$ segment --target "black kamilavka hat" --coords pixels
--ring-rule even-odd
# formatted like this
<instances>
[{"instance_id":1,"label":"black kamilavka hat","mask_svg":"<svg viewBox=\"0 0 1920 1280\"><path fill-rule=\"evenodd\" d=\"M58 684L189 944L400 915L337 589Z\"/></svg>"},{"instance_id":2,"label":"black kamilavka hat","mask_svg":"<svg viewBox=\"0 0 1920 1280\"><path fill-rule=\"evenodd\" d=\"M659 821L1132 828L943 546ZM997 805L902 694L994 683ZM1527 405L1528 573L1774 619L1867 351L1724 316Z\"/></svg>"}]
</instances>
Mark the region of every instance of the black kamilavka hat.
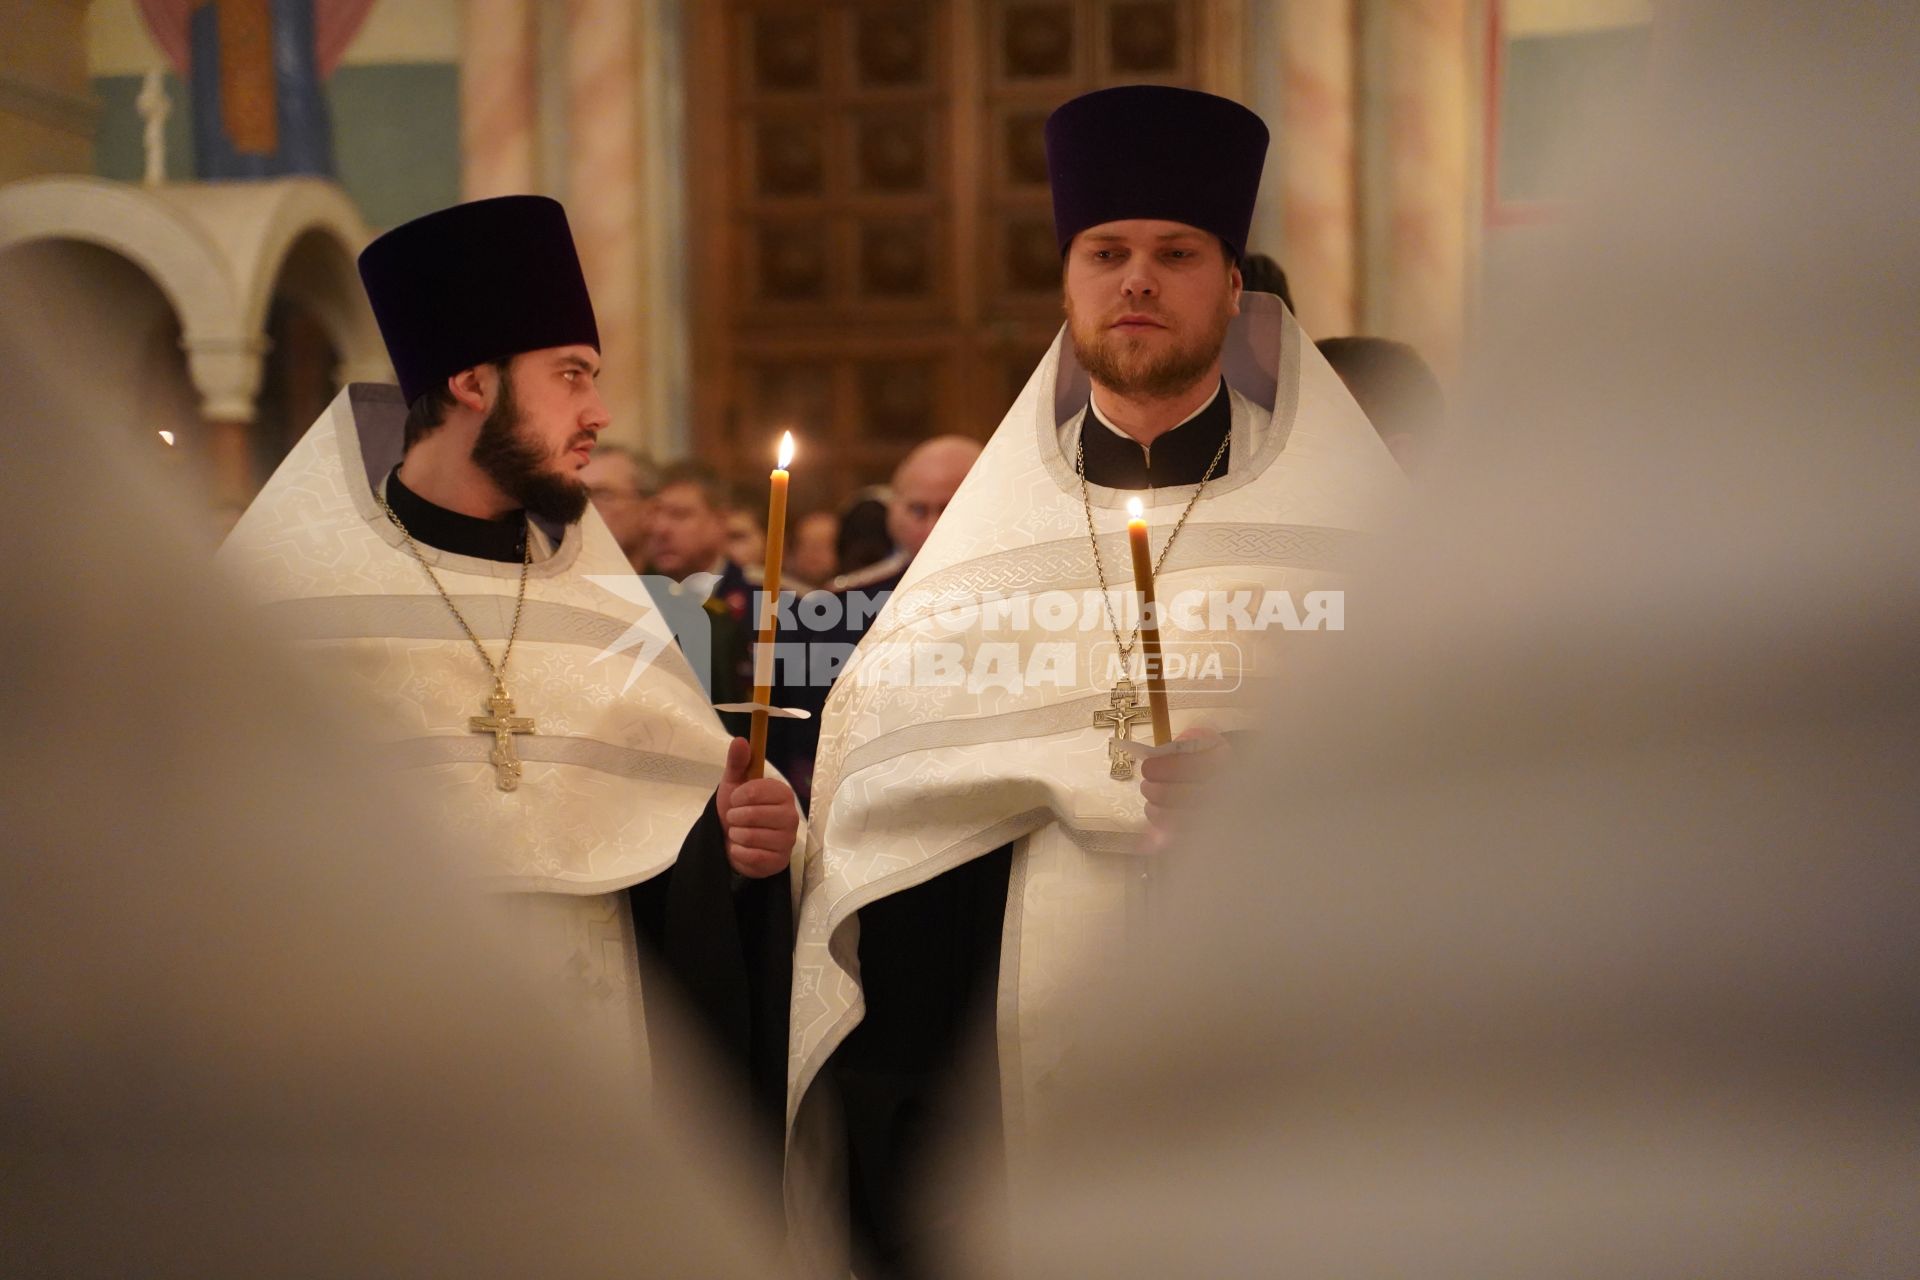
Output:
<instances>
[{"instance_id":1,"label":"black kamilavka hat","mask_svg":"<svg viewBox=\"0 0 1920 1280\"><path fill-rule=\"evenodd\" d=\"M534 350L581 343L599 349L599 332L564 208L547 196L515 195L464 203L410 221L376 238L359 256L360 274L406 400L410 404L464 368Z\"/></svg>"},{"instance_id":2,"label":"black kamilavka hat","mask_svg":"<svg viewBox=\"0 0 1920 1280\"><path fill-rule=\"evenodd\" d=\"M1221 237L1237 259L1243 257L1269 137L1268 129L1254 112L1228 99L1193 90L1162 86L1138 85L1099 90L1070 100L1051 113L1044 130L1058 244L1063 255L1077 233L1107 222L1128 219L1157 219L1185 223Z\"/></svg>"}]
</instances>

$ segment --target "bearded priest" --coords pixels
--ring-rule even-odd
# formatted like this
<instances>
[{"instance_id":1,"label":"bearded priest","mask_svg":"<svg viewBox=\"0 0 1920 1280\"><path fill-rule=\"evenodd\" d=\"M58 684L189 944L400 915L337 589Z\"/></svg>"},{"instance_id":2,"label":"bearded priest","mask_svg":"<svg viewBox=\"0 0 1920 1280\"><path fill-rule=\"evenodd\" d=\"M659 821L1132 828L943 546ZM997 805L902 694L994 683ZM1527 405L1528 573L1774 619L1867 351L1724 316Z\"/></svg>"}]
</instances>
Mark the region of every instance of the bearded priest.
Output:
<instances>
[{"instance_id":1,"label":"bearded priest","mask_svg":"<svg viewBox=\"0 0 1920 1280\"><path fill-rule=\"evenodd\" d=\"M1020 1137L1046 1123L1048 1100L1074 1087L1074 996L1081 976L1123 947L1149 893L1141 885L1198 789L1294 657L1335 640L1345 612L1339 587L1365 536L1404 495L1392 456L1277 297L1243 292L1240 270L1269 132L1238 103L1186 89L1133 86L1099 91L1061 105L1045 127L1067 322L829 695L817 768L795 967L787 1193L790 1234L810 1273L835 1274L851 1255L859 1275L914 1276L932 1271L942 1226L926 1188L936 1138L1002 1145L1017 1197ZM1131 742L1147 720L1124 508L1142 503L1157 567L1170 717L1184 753L1139 759ZM989 1121L958 1100L962 1058L995 1065Z\"/></svg>"},{"instance_id":2,"label":"bearded priest","mask_svg":"<svg viewBox=\"0 0 1920 1280\"><path fill-rule=\"evenodd\" d=\"M546 197L511 196L454 206L393 229L365 248L359 269L400 385L349 385L286 458L227 539L219 556L284 634L347 694L346 712L394 768L408 770L486 884L500 889L516 930L582 1016L604 1019L635 1049L636 1077L660 1089L682 1064L651 1060L647 1023L665 1003L640 977L664 976L749 1096L761 1098L770 1158L778 1152L791 909L786 870L800 830L796 802L783 780L746 778L747 742L728 738L682 652L598 514L579 475L609 417L596 383L601 373L597 324L563 207Z\"/></svg>"}]
</instances>

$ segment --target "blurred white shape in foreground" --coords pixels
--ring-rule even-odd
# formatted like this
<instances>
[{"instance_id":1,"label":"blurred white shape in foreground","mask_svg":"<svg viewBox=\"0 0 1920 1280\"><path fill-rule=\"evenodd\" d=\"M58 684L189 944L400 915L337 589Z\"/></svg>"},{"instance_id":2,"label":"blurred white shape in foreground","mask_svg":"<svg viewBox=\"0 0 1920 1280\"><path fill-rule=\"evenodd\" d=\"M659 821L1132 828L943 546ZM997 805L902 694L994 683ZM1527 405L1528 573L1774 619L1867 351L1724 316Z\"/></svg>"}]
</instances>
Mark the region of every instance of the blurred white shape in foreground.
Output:
<instances>
[{"instance_id":1,"label":"blurred white shape in foreground","mask_svg":"<svg viewBox=\"0 0 1920 1280\"><path fill-rule=\"evenodd\" d=\"M1388 575L1349 591L1349 631L1324 669L1302 668L1236 783L1233 818L1173 857L1152 943L1106 991L1060 1114L1011 1188L1010 1262L982 1217L971 1240L974 1274L1473 1278L1914 1276L1920 1266L1920 686L1913 657L1920 628L1920 195L1913 7L1719 4L1662 11L1639 151L1611 164L1594 200L1548 233L1487 304L1480 389Z\"/></svg>"}]
</instances>

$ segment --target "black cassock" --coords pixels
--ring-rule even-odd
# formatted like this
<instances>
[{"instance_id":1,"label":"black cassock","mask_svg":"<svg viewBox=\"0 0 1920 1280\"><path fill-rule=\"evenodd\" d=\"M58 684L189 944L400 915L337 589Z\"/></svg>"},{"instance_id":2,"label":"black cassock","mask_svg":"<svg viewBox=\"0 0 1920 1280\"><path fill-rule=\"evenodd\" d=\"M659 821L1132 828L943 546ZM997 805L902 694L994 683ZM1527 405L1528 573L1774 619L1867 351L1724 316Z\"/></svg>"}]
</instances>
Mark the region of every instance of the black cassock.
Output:
<instances>
[{"instance_id":1,"label":"black cassock","mask_svg":"<svg viewBox=\"0 0 1920 1280\"><path fill-rule=\"evenodd\" d=\"M997 1117L980 1105L998 1095L992 1087L961 1097L967 1071L988 1065L1012 850L1008 844L919 885L872 903L858 911L860 971L865 1005L864 1018L836 1050L827 1066L844 1107L855 1270L865 1277L921 1277L937 1274L938 1249L929 1240L944 1233L925 1191L943 1137L962 1137L975 1152L1002 1139ZM1219 451L1216 478L1228 469L1231 403L1223 388L1199 414L1144 448L1088 415L1082 434L1086 475L1092 483L1126 491L1197 484Z\"/></svg>"},{"instance_id":2,"label":"black cassock","mask_svg":"<svg viewBox=\"0 0 1920 1280\"><path fill-rule=\"evenodd\" d=\"M766 1190L776 1198L783 1140L787 1033L793 938L789 884L785 874L752 881L734 874L726 857L726 841L714 801L710 799L671 867L626 892L637 936L648 967L643 991L655 1076L670 1096L676 1072L699 1073L703 1089L712 1080L708 1062L684 1062L662 1047L675 1043L685 1026L657 1026L669 1002L653 999L661 977L671 983L679 1004L732 1084L729 1092L750 1114ZM407 490L395 474L388 479L387 499L413 538L448 552L509 563L522 561L525 523L518 515L491 522L446 510ZM723 689L720 701L736 695Z\"/></svg>"}]
</instances>

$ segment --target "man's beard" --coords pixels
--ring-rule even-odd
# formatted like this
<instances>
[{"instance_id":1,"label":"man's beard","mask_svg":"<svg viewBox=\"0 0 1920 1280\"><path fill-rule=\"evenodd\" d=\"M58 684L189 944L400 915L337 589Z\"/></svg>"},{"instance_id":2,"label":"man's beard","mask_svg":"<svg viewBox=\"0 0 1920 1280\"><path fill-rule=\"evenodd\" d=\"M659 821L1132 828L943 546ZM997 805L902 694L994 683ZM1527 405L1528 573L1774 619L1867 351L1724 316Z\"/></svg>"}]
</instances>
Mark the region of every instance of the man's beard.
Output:
<instances>
[{"instance_id":1,"label":"man's beard","mask_svg":"<svg viewBox=\"0 0 1920 1280\"><path fill-rule=\"evenodd\" d=\"M1134 306L1126 309L1166 322L1175 341L1156 350L1129 335L1113 332L1104 321L1084 325L1069 296L1066 302L1069 334L1076 358L1095 383L1126 399L1164 400L1190 388L1210 371L1222 351L1232 312L1225 302L1206 329L1183 342L1168 316L1158 310Z\"/></svg>"},{"instance_id":2,"label":"man's beard","mask_svg":"<svg viewBox=\"0 0 1920 1280\"><path fill-rule=\"evenodd\" d=\"M569 525L581 520L589 499L588 486L576 477L563 476L552 469L553 458L522 431L520 409L515 401L506 368L502 368L498 398L483 422L471 454L473 460L502 492L536 517Z\"/></svg>"}]
</instances>

